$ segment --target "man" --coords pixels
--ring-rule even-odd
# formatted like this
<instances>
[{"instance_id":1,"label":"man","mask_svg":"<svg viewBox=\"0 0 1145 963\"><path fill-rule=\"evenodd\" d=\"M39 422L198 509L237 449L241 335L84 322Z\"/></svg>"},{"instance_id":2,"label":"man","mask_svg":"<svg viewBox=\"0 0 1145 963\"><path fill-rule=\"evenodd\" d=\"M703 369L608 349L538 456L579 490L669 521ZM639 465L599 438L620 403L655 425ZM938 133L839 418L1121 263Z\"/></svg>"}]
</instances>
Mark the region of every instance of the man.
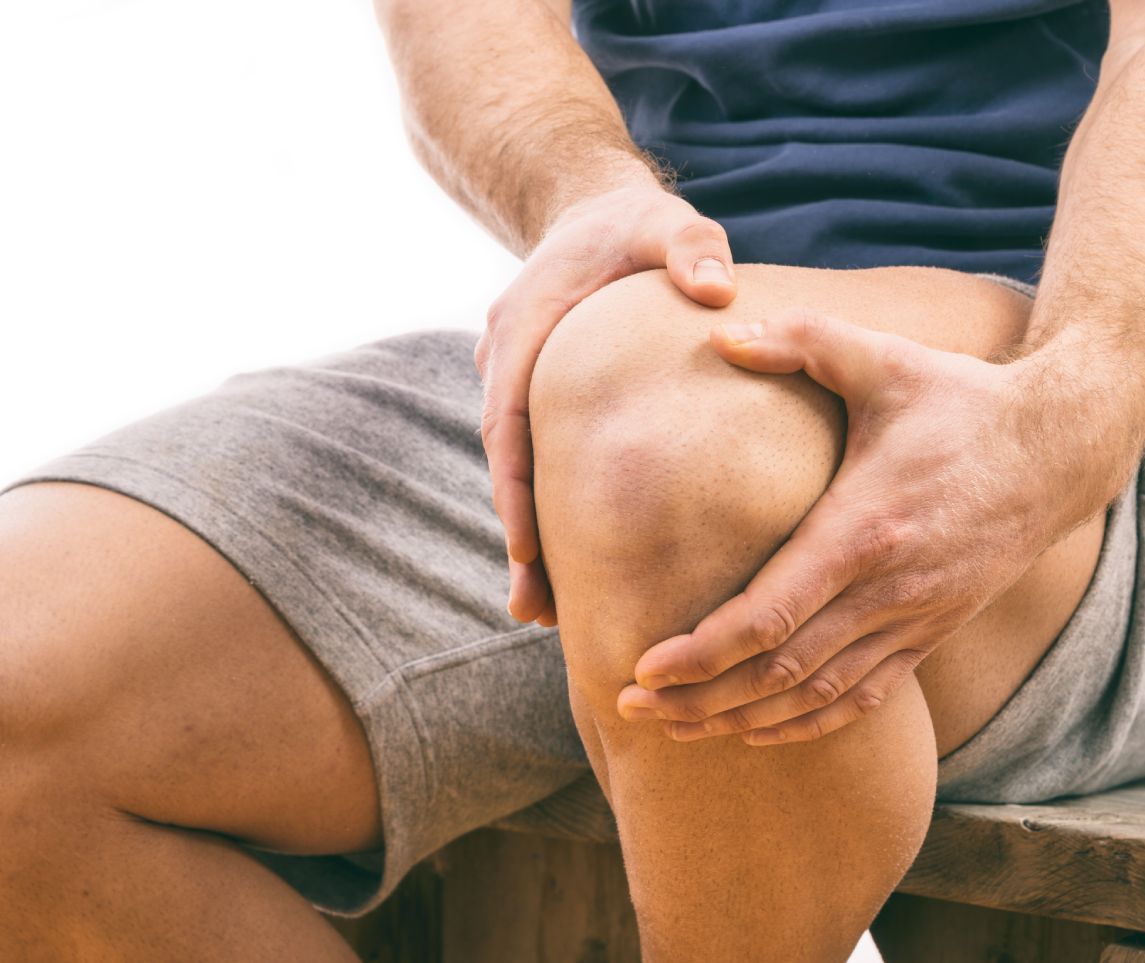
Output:
<instances>
[{"instance_id":1,"label":"man","mask_svg":"<svg viewBox=\"0 0 1145 963\"><path fill-rule=\"evenodd\" d=\"M837 4L832 9L585 2L577 28L595 68L567 30L568 7L531 0L475 5L390 0L379 3L418 153L446 187L527 262L479 339L457 332L393 338L308 365L237 376L214 393L125 429L33 472L0 497L0 625L4 625L0 815L5 838L3 959L352 960L348 950L305 902L354 913L378 901L414 861L466 829L503 817L573 820L591 806L580 741L615 812L648 961L843 959L918 850L935 796L1017 799L1091 790L1145 774L1139 712L1143 645L1133 608L1145 337L1139 329L1145 13L1139 4L1042 0ZM640 140L683 169L681 189L731 231L698 215L627 136L615 92ZM1054 148L1088 101L1052 199ZM1053 213L1052 233L1033 303L1041 236Z\"/></svg>"}]
</instances>

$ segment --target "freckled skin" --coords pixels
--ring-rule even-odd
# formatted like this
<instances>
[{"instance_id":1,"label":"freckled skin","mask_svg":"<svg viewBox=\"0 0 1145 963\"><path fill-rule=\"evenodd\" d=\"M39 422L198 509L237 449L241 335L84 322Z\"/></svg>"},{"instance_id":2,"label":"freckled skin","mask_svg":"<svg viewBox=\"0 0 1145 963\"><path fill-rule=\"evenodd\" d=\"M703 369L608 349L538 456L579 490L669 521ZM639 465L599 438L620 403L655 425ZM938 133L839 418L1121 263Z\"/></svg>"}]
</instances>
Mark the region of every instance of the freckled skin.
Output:
<instances>
[{"instance_id":1,"label":"freckled skin","mask_svg":"<svg viewBox=\"0 0 1145 963\"><path fill-rule=\"evenodd\" d=\"M842 960L916 854L929 821L937 759L968 739L996 712L1044 653L1084 593L1101 543L1101 518L1049 549L1011 590L937 649L879 710L815 742L764 748L747 747L736 737L681 744L667 739L659 722L622 721L615 705L639 655L652 644L684 630L743 587L823 491L840 460L846 419L839 400L802 375L762 376L727 365L708 345L709 326L718 321L751 323L790 306L805 306L941 348L985 357L1021 340L1029 313L1029 299L989 281L939 269L893 268L845 272L741 264L739 298L719 313L690 304L656 271L621 280L584 302L561 323L541 355L532 394L537 495L544 557L554 586L578 726L617 815L648 963L700 960Z\"/></svg>"}]
</instances>

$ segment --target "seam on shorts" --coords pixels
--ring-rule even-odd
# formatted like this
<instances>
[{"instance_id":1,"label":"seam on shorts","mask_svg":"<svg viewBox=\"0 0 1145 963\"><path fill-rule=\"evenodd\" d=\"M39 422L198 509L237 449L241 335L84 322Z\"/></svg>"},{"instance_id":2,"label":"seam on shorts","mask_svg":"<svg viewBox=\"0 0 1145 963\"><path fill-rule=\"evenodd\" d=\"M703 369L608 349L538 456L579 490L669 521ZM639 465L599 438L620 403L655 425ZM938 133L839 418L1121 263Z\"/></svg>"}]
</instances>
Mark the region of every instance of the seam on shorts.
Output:
<instances>
[{"instance_id":1,"label":"seam on shorts","mask_svg":"<svg viewBox=\"0 0 1145 963\"><path fill-rule=\"evenodd\" d=\"M549 640L556 634L554 629L537 625L530 625L489 636L436 653L409 661L398 669L410 679L421 679L443 671L532 644Z\"/></svg>"}]
</instances>

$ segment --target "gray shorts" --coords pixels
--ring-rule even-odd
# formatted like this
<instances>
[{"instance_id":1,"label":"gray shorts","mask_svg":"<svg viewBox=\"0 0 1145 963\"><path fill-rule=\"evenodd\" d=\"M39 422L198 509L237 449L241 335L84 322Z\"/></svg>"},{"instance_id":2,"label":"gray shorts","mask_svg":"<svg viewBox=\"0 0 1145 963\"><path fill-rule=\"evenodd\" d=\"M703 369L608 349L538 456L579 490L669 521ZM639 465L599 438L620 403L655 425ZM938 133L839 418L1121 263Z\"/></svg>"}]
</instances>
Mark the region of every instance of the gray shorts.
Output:
<instances>
[{"instance_id":1,"label":"gray shorts","mask_svg":"<svg viewBox=\"0 0 1145 963\"><path fill-rule=\"evenodd\" d=\"M379 903L414 863L468 830L496 822L598 840L611 834L609 810L587 766L569 711L557 630L519 625L508 616L503 534L492 507L486 464L478 432L482 393L472 362L474 332L440 331L395 337L306 364L238 374L212 392L115 432L16 481L65 480L96 484L145 501L192 529L223 553L271 602L344 690L365 728L374 760L383 813L385 851L345 856L296 856L250 850L319 907L332 912L356 915ZM1145 679L1145 631L1132 603L1139 580L1137 491L1134 484L1113 506L1097 572L1070 624L1025 683L983 731L939 763L939 796L947 800L1028 801L1096 790L1145 775L1145 713L1140 709Z\"/></svg>"}]
</instances>

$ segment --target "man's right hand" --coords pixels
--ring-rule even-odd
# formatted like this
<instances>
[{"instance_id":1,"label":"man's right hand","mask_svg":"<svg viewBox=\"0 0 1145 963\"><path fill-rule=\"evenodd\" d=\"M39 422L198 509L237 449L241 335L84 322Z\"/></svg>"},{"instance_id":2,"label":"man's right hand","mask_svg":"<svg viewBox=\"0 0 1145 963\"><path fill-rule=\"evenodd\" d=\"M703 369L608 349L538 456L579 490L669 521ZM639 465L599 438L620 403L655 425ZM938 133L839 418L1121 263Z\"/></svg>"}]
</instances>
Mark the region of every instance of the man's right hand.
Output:
<instances>
[{"instance_id":1,"label":"man's right hand","mask_svg":"<svg viewBox=\"0 0 1145 963\"><path fill-rule=\"evenodd\" d=\"M529 388L535 363L547 338L566 313L581 300L614 280L645 270L664 267L677 287L694 301L714 308L728 305L736 295L733 262L725 232L719 224L700 215L687 201L656 186L626 186L573 203L555 220L508 289L489 308L486 327L474 354L483 381L485 398L481 431L491 471L494 506L506 530L511 581L508 611L520 621L556 625L555 606L541 559L533 496L533 466L528 406Z\"/></svg>"}]
</instances>

